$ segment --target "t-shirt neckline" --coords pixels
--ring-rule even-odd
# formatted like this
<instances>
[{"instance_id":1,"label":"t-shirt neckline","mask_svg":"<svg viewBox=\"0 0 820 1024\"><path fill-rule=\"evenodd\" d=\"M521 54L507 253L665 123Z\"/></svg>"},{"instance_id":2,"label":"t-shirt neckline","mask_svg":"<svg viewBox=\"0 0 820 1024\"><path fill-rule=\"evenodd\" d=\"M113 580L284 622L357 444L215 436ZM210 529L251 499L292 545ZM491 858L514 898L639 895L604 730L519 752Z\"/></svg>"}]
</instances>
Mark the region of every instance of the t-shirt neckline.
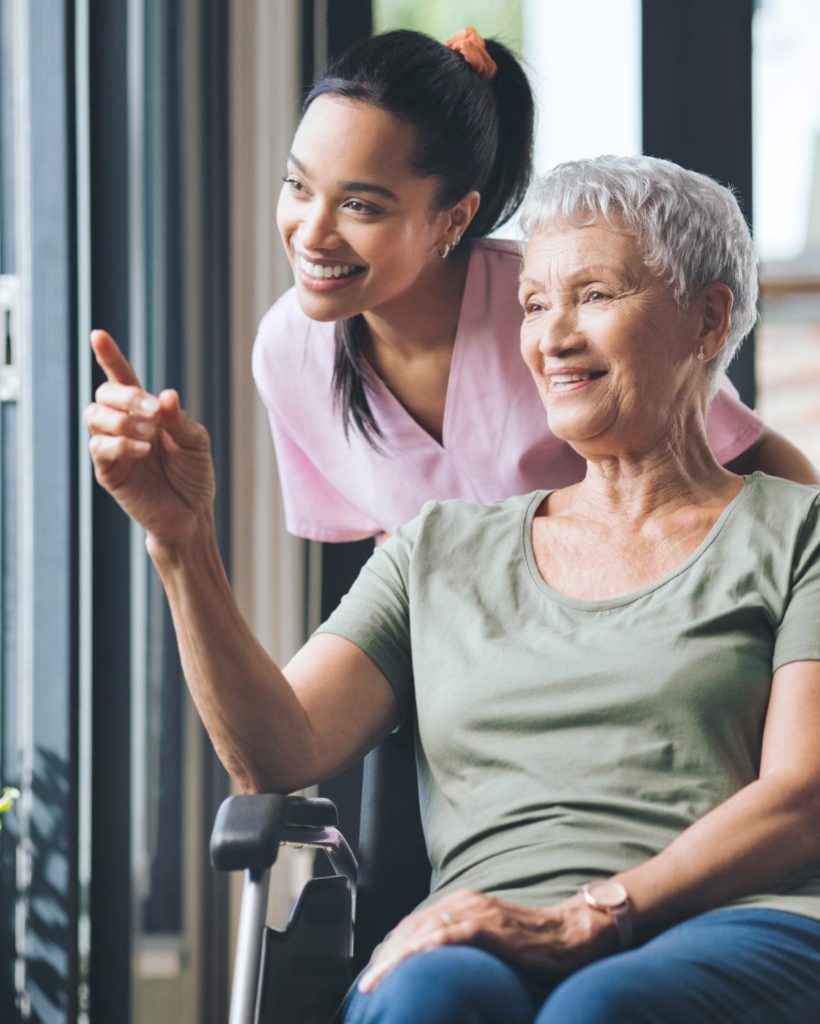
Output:
<instances>
[{"instance_id":1,"label":"t-shirt neckline","mask_svg":"<svg viewBox=\"0 0 820 1024\"><path fill-rule=\"evenodd\" d=\"M743 479L743 486L721 513L706 536L690 555L680 564L654 581L636 590L610 598L595 600L586 600L575 598L557 591L544 580L537 567L532 542L532 526L536 511L547 497L554 492L555 488L536 491L524 512L522 535L523 551L529 575L539 591L564 606L587 611L601 611L628 605L660 589L685 572L704 555L714 542L740 503L745 500L751 484L760 474L756 471Z\"/></svg>"}]
</instances>

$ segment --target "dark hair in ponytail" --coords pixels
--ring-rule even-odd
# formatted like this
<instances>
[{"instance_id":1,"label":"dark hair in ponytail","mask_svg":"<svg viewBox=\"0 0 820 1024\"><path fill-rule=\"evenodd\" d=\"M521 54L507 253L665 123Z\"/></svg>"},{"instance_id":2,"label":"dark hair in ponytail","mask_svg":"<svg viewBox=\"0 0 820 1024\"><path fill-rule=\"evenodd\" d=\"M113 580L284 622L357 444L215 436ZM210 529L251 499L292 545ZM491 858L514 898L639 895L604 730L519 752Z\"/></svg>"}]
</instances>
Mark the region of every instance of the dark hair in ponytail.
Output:
<instances>
[{"instance_id":1,"label":"dark hair in ponytail","mask_svg":"<svg viewBox=\"0 0 820 1024\"><path fill-rule=\"evenodd\" d=\"M534 110L531 90L521 65L503 44L487 39L486 48L499 69L493 79L486 82L460 54L422 33L400 30L379 35L354 45L317 80L306 97L303 113L318 96L331 95L372 104L416 129L417 141L411 164L418 176L438 178L437 207L446 210L474 189L481 193L481 204L465 233L466 238L484 237L511 217L522 202L531 176ZM351 424L378 450L381 433L366 400L367 368L360 349L365 324L361 315L336 323L333 389L346 434Z\"/></svg>"}]
</instances>

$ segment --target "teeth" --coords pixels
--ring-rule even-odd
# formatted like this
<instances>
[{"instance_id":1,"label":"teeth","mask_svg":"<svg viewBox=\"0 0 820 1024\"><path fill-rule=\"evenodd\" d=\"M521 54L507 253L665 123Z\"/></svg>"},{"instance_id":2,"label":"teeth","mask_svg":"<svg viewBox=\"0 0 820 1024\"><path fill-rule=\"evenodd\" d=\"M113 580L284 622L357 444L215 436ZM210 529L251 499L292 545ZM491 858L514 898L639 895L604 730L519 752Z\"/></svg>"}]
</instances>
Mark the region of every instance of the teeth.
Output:
<instances>
[{"instance_id":1,"label":"teeth","mask_svg":"<svg viewBox=\"0 0 820 1024\"><path fill-rule=\"evenodd\" d=\"M302 270L308 275L316 279L324 279L345 277L350 275L360 268L353 265L340 264L333 266L315 264L300 255L299 260L299 264Z\"/></svg>"},{"instance_id":2,"label":"teeth","mask_svg":"<svg viewBox=\"0 0 820 1024\"><path fill-rule=\"evenodd\" d=\"M563 374L553 375L552 378L553 383L569 383L593 379L592 378L592 373L575 373L571 374Z\"/></svg>"}]
</instances>

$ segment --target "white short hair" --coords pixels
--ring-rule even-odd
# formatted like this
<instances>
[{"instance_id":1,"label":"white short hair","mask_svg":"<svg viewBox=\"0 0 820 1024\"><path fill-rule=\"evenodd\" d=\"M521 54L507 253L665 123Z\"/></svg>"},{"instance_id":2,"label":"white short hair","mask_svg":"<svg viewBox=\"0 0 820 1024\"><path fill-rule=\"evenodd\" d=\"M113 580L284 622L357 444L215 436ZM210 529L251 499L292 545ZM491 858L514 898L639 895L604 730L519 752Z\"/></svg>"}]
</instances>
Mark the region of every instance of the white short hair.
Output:
<instances>
[{"instance_id":1,"label":"white short hair","mask_svg":"<svg viewBox=\"0 0 820 1024\"><path fill-rule=\"evenodd\" d=\"M691 298L708 282L721 282L730 288L734 299L728 338L721 353L711 362L716 390L721 375L756 322L758 291L757 255L748 226L732 191L707 176L683 168L671 161L645 156L602 156L559 164L533 182L522 209L521 224L525 244L537 234L556 224L587 225L601 218L617 230L624 230L636 239L647 268L668 283L680 308L685 308Z\"/></svg>"}]
</instances>

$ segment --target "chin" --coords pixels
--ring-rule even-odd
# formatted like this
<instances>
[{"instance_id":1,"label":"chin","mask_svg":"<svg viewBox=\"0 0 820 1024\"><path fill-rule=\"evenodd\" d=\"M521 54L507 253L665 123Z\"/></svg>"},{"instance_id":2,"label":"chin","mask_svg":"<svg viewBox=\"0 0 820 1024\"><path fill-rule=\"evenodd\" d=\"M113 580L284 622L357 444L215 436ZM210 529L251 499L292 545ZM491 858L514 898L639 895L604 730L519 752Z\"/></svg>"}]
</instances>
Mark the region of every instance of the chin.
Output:
<instances>
[{"instance_id":1,"label":"chin","mask_svg":"<svg viewBox=\"0 0 820 1024\"><path fill-rule=\"evenodd\" d=\"M297 300L303 313L312 320L319 322L334 322L352 317L362 311L357 308L353 309L346 309L341 304L333 302L330 296L324 297L312 292L296 283Z\"/></svg>"},{"instance_id":2,"label":"chin","mask_svg":"<svg viewBox=\"0 0 820 1024\"><path fill-rule=\"evenodd\" d=\"M297 289L297 298L302 312L310 319L319 322L334 322L338 320L346 318L344 314L340 315L336 312L327 308L327 304L317 303L311 300L312 296L304 296L301 290Z\"/></svg>"},{"instance_id":3,"label":"chin","mask_svg":"<svg viewBox=\"0 0 820 1024\"><path fill-rule=\"evenodd\" d=\"M569 443L586 439L594 435L594 428L581 417L562 415L547 411L547 421L551 432L556 438Z\"/></svg>"}]
</instances>

